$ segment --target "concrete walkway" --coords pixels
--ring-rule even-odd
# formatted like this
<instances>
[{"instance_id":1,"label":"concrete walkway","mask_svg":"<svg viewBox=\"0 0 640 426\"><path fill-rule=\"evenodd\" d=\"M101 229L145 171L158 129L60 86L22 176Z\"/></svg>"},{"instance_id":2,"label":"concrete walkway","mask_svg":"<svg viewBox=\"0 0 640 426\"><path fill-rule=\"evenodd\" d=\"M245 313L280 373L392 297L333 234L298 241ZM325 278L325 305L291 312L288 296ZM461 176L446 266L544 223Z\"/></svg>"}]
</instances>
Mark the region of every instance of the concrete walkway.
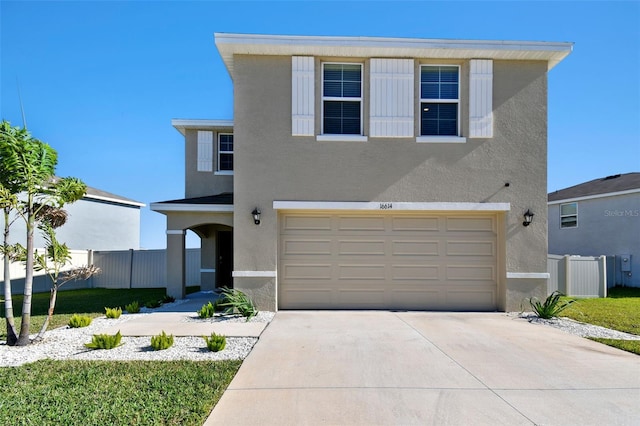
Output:
<instances>
[{"instance_id":1,"label":"concrete walkway","mask_svg":"<svg viewBox=\"0 0 640 426\"><path fill-rule=\"evenodd\" d=\"M640 357L548 327L498 313L457 313L280 311L263 334L205 424L212 425L519 425L640 425Z\"/></svg>"},{"instance_id":2,"label":"concrete walkway","mask_svg":"<svg viewBox=\"0 0 640 426\"><path fill-rule=\"evenodd\" d=\"M223 322L192 321L198 318L197 311L205 304L216 299L216 295L212 293L195 293L189 295L178 303L164 305L149 314L143 314L138 317L104 330L103 333L114 334L118 331L124 336L154 336L164 331L175 336L200 336L209 335L213 332L230 337L259 337L267 323Z\"/></svg>"}]
</instances>

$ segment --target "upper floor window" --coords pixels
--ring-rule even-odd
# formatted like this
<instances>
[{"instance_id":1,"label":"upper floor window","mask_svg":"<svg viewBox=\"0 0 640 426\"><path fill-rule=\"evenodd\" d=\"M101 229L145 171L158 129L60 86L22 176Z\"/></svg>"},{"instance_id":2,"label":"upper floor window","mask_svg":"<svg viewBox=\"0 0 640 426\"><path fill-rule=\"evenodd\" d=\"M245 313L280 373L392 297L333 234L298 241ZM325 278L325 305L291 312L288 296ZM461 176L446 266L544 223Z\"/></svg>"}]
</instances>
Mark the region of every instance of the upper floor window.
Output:
<instances>
[{"instance_id":1,"label":"upper floor window","mask_svg":"<svg viewBox=\"0 0 640 426\"><path fill-rule=\"evenodd\" d=\"M324 63L322 77L322 104L323 113L322 128L323 134L356 135L362 135L362 65L350 63Z\"/></svg>"},{"instance_id":2,"label":"upper floor window","mask_svg":"<svg viewBox=\"0 0 640 426\"><path fill-rule=\"evenodd\" d=\"M560 204L560 228L570 228L577 227L578 223L578 218L577 203L569 203L565 204Z\"/></svg>"},{"instance_id":3,"label":"upper floor window","mask_svg":"<svg viewBox=\"0 0 640 426\"><path fill-rule=\"evenodd\" d=\"M421 136L459 136L459 66L445 66L421 65L420 90L421 130Z\"/></svg>"},{"instance_id":4,"label":"upper floor window","mask_svg":"<svg viewBox=\"0 0 640 426\"><path fill-rule=\"evenodd\" d=\"M218 171L223 172L233 172L233 134L225 133L219 133L218 136Z\"/></svg>"}]
</instances>

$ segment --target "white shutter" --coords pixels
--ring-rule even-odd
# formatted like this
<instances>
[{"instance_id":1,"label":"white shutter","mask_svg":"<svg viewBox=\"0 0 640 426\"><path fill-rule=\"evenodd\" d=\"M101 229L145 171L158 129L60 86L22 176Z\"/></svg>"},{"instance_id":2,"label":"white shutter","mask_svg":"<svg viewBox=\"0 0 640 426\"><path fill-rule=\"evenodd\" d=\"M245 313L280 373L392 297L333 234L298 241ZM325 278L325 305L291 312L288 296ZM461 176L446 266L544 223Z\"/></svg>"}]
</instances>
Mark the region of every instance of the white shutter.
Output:
<instances>
[{"instance_id":1,"label":"white shutter","mask_svg":"<svg viewBox=\"0 0 640 426\"><path fill-rule=\"evenodd\" d=\"M370 137L414 137L414 61L410 59L370 59Z\"/></svg>"},{"instance_id":2,"label":"white shutter","mask_svg":"<svg viewBox=\"0 0 640 426\"><path fill-rule=\"evenodd\" d=\"M213 170L213 132L209 131L198 131L197 136L197 171L210 172Z\"/></svg>"},{"instance_id":3,"label":"white shutter","mask_svg":"<svg viewBox=\"0 0 640 426\"><path fill-rule=\"evenodd\" d=\"M292 135L297 136L313 136L315 124L314 109L315 104L314 95L314 57L306 57L292 56Z\"/></svg>"},{"instance_id":4,"label":"white shutter","mask_svg":"<svg viewBox=\"0 0 640 426\"><path fill-rule=\"evenodd\" d=\"M493 64L492 60L470 60L470 67L469 127L469 137L474 138L489 138L493 137L493 126L492 103L493 90L492 86L493 80Z\"/></svg>"}]
</instances>

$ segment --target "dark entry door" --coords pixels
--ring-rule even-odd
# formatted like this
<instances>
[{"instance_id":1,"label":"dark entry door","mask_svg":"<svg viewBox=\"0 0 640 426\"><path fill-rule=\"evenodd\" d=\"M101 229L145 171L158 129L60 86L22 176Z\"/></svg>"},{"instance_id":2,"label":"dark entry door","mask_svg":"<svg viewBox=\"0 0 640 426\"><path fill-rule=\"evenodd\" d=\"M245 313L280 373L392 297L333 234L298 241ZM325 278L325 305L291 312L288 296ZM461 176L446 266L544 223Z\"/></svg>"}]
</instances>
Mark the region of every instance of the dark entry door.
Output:
<instances>
[{"instance_id":1,"label":"dark entry door","mask_svg":"<svg viewBox=\"0 0 640 426\"><path fill-rule=\"evenodd\" d=\"M224 287L233 288L233 281L232 277L233 265L233 235L232 231L217 231L217 245L216 250L217 254L216 269L216 287Z\"/></svg>"}]
</instances>

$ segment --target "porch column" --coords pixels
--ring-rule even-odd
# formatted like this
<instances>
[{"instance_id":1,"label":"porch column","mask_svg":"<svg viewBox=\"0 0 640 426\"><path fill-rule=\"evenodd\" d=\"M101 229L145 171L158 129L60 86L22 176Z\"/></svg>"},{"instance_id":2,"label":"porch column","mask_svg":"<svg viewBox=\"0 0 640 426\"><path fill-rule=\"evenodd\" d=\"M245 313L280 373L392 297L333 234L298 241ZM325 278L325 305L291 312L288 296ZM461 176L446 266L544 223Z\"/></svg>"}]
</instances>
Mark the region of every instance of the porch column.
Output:
<instances>
[{"instance_id":1,"label":"porch column","mask_svg":"<svg viewBox=\"0 0 640 426\"><path fill-rule=\"evenodd\" d=\"M167 230L167 250L166 254L167 278L167 294L178 299L183 299L185 296L185 230Z\"/></svg>"}]
</instances>

